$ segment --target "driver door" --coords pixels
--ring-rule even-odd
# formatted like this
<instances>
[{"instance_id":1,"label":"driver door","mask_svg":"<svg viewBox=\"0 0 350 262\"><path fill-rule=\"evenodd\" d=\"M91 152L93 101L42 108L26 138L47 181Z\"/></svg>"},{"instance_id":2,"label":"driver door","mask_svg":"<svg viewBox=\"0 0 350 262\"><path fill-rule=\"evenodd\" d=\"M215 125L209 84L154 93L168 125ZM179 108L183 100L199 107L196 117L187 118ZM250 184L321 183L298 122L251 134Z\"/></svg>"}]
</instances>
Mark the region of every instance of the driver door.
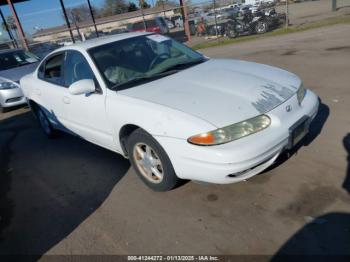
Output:
<instances>
[{"instance_id":1,"label":"driver door","mask_svg":"<svg viewBox=\"0 0 350 262\"><path fill-rule=\"evenodd\" d=\"M96 87L96 92L88 94L75 95L69 94L68 89L63 99L64 103L64 109L66 117L66 124L69 130L81 137L89 141L104 147L114 150L113 134L112 133L110 124L108 123L105 108L106 91L102 89L99 85L89 64L81 52L73 50L68 50L66 56L64 70L64 76L65 86L68 87L75 82L84 79L90 79L94 80Z\"/></svg>"}]
</instances>

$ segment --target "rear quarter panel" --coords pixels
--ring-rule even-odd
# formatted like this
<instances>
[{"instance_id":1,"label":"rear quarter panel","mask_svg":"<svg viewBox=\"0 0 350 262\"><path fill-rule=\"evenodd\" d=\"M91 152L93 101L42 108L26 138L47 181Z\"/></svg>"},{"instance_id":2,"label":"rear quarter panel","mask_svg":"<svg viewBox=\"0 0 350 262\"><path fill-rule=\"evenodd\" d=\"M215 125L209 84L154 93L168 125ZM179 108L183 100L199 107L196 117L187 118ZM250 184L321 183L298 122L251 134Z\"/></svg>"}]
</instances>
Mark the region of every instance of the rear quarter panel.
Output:
<instances>
[{"instance_id":1,"label":"rear quarter panel","mask_svg":"<svg viewBox=\"0 0 350 262\"><path fill-rule=\"evenodd\" d=\"M23 92L25 97L29 99L31 99L33 91L33 88L35 80L33 78L33 73L26 75L21 78L20 81L20 86Z\"/></svg>"}]
</instances>

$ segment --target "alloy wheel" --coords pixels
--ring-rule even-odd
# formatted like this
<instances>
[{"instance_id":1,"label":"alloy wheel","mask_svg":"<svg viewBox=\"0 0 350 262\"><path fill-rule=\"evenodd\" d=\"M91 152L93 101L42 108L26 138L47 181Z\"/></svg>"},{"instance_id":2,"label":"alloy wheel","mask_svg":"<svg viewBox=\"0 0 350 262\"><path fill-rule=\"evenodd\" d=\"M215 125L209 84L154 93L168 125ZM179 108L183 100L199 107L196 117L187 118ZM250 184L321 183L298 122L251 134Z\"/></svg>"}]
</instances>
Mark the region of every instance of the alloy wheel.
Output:
<instances>
[{"instance_id":1,"label":"alloy wheel","mask_svg":"<svg viewBox=\"0 0 350 262\"><path fill-rule=\"evenodd\" d=\"M257 32L260 33L264 33L266 30L266 24L264 23L259 23L257 27Z\"/></svg>"},{"instance_id":2,"label":"alloy wheel","mask_svg":"<svg viewBox=\"0 0 350 262\"><path fill-rule=\"evenodd\" d=\"M138 169L142 175L143 176L149 181L152 183L159 184L157 183L163 182L162 181L164 177L164 171L162 163L159 157L152 147L144 143L137 143L134 147L133 151L133 156Z\"/></svg>"}]
</instances>

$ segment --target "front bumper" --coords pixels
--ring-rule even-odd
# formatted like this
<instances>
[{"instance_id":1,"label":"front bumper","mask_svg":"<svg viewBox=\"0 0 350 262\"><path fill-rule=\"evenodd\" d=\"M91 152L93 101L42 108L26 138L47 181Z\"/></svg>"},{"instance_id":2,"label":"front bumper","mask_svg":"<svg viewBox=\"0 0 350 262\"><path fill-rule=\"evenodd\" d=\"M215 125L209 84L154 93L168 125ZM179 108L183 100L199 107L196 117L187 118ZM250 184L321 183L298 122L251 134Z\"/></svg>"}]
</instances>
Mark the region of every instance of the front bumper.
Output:
<instances>
[{"instance_id":1,"label":"front bumper","mask_svg":"<svg viewBox=\"0 0 350 262\"><path fill-rule=\"evenodd\" d=\"M267 113L271 119L271 126L262 131L235 141L221 145L213 146L199 146L190 144L185 140L166 137L155 137L167 152L177 174L179 178L219 184L224 184L238 182L249 178L261 172L268 167L273 164L281 152L290 146L290 128L301 119L306 116L311 120L316 116L319 104L317 96L308 89L305 97L300 106L295 95L278 107ZM287 113L286 106L292 109Z\"/></svg>"},{"instance_id":2,"label":"front bumper","mask_svg":"<svg viewBox=\"0 0 350 262\"><path fill-rule=\"evenodd\" d=\"M21 89L19 88L13 88L15 89L0 90L0 106L5 108L19 105L27 103L26 102L26 100Z\"/></svg>"}]
</instances>

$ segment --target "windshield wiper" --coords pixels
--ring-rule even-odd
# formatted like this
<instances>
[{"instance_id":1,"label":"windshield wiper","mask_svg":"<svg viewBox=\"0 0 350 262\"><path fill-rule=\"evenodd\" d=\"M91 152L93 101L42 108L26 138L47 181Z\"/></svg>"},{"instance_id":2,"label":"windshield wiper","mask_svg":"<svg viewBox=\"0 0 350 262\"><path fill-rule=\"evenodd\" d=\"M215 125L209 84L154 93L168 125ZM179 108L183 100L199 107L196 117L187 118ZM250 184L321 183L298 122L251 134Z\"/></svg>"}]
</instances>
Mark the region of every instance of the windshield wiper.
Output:
<instances>
[{"instance_id":1,"label":"windshield wiper","mask_svg":"<svg viewBox=\"0 0 350 262\"><path fill-rule=\"evenodd\" d=\"M16 68L17 67L20 67L25 65L32 64L29 62L22 62L24 63L17 64Z\"/></svg>"},{"instance_id":2,"label":"windshield wiper","mask_svg":"<svg viewBox=\"0 0 350 262\"><path fill-rule=\"evenodd\" d=\"M112 90L117 90L121 89L128 88L136 84L139 84L151 81L156 80L163 77L177 72L177 70L167 70L153 75L147 76L142 76L134 78L123 83L117 84L111 87Z\"/></svg>"},{"instance_id":3,"label":"windshield wiper","mask_svg":"<svg viewBox=\"0 0 350 262\"><path fill-rule=\"evenodd\" d=\"M189 67L206 61L208 60L204 59L200 59L198 60L197 60L186 62L176 64L167 68L166 69L152 75L146 75L138 77L136 77L127 81L126 82L114 85L110 88L113 90L123 89L131 87L137 84L143 83L155 80L168 75L178 72L178 71Z\"/></svg>"},{"instance_id":4,"label":"windshield wiper","mask_svg":"<svg viewBox=\"0 0 350 262\"><path fill-rule=\"evenodd\" d=\"M178 63L169 67L162 71L160 72L162 73L174 70L180 70L188 68L188 67L196 65L204 62L208 60L204 59L199 59L191 61L186 62Z\"/></svg>"}]
</instances>

